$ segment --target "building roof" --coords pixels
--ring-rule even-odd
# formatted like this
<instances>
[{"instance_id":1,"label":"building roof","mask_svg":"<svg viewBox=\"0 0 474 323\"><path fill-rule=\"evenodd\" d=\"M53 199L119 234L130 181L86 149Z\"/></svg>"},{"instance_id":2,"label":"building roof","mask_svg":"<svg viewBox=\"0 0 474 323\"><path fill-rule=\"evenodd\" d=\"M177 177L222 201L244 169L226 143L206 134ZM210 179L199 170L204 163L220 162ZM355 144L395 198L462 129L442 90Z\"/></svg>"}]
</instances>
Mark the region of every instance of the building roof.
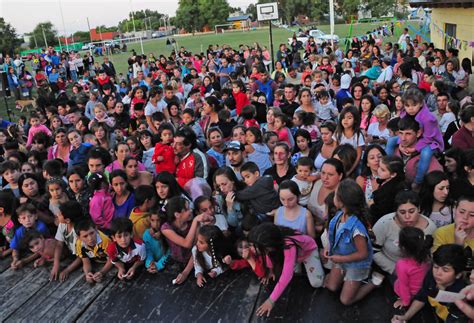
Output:
<instances>
[{"instance_id":1,"label":"building roof","mask_svg":"<svg viewBox=\"0 0 474 323\"><path fill-rule=\"evenodd\" d=\"M242 16L229 17L228 16L227 21L231 22L238 21L246 20L250 18L250 15L240 15Z\"/></svg>"},{"instance_id":2,"label":"building roof","mask_svg":"<svg viewBox=\"0 0 474 323\"><path fill-rule=\"evenodd\" d=\"M458 8L473 8L474 6L474 1L472 0L410 0L409 4L410 4L411 7L436 8L447 8L451 7Z\"/></svg>"}]
</instances>

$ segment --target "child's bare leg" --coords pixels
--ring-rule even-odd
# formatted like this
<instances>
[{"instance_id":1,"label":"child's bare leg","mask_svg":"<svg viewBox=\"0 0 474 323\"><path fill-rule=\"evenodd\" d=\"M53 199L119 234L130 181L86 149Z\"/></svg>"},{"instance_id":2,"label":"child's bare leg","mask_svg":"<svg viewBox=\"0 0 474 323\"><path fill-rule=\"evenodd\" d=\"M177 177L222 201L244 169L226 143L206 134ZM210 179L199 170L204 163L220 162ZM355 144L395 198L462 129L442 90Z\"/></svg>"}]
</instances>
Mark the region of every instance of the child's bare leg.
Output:
<instances>
[{"instance_id":1,"label":"child's bare leg","mask_svg":"<svg viewBox=\"0 0 474 323\"><path fill-rule=\"evenodd\" d=\"M362 282L349 280L344 282L340 297L340 300L343 305L350 305L356 302L355 297L361 285L361 283Z\"/></svg>"},{"instance_id":2,"label":"child's bare leg","mask_svg":"<svg viewBox=\"0 0 474 323\"><path fill-rule=\"evenodd\" d=\"M371 282L369 280L369 283L361 285L354 297L354 303L360 301L372 291L378 287Z\"/></svg>"},{"instance_id":3,"label":"child's bare leg","mask_svg":"<svg viewBox=\"0 0 474 323\"><path fill-rule=\"evenodd\" d=\"M326 277L324 281L324 287L334 292L338 291L343 281L344 276L342 270L339 268L333 267L330 272Z\"/></svg>"}]
</instances>

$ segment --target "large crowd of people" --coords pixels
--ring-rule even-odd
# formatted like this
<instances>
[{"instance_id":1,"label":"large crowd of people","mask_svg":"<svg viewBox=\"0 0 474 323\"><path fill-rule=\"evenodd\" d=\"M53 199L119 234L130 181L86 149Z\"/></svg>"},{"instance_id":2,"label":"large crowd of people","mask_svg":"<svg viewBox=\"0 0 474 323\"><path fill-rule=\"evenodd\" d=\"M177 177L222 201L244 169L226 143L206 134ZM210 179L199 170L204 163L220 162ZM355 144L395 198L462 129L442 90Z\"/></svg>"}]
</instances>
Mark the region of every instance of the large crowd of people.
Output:
<instances>
[{"instance_id":1,"label":"large crowd of people","mask_svg":"<svg viewBox=\"0 0 474 323\"><path fill-rule=\"evenodd\" d=\"M396 296L394 322L405 322L431 307L433 318L448 322L466 322L473 318L469 300L450 301L438 295L447 292L470 294L472 251L474 244L474 106L469 88L471 61L467 58L460 60L456 49L443 50L410 37L406 29L397 43L383 42L383 32L379 39L352 40L348 50L326 43L318 44L312 37L304 47L279 45L274 70L269 72L269 50L258 45L233 47L212 45L203 53L192 53L182 47L169 55L130 55L127 71L117 71L108 57L98 59L88 54L57 52L48 47L29 61L7 56L3 62L10 89L17 98L35 96L36 110L12 123L2 119L0 132L1 158L0 227L1 257L10 257L12 270L29 265L51 264L50 279L64 281L74 270L82 270L88 283L99 282L115 266L118 279L132 280L139 269L154 274L174 268L180 273L172 283L181 284L192 275L199 287L227 271L251 268L262 283L277 282L268 299L257 307L256 314L268 316L296 272L307 276L311 286L339 293L342 305L354 304L384 283L391 285Z\"/></svg>"}]
</instances>

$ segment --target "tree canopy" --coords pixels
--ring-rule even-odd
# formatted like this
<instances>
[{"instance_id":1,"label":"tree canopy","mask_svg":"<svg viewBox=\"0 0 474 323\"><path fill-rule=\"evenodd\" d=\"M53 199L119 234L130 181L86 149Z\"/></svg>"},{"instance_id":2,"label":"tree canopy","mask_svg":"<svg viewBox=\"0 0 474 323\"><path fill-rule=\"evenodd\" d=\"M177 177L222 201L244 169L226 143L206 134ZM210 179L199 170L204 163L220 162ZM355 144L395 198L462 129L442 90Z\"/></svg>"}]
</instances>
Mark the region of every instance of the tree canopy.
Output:
<instances>
[{"instance_id":1,"label":"tree canopy","mask_svg":"<svg viewBox=\"0 0 474 323\"><path fill-rule=\"evenodd\" d=\"M14 49L20 45L22 41L17 37L16 30L9 23L5 22L4 18L0 17L0 53L13 55Z\"/></svg>"},{"instance_id":2,"label":"tree canopy","mask_svg":"<svg viewBox=\"0 0 474 323\"><path fill-rule=\"evenodd\" d=\"M30 48L36 48L35 40L36 38L36 42L39 47L45 47L46 45L44 40L46 37L47 45L50 46L54 46L58 45L57 32L54 28L53 23L49 22L43 22L38 24L30 34Z\"/></svg>"},{"instance_id":3,"label":"tree canopy","mask_svg":"<svg viewBox=\"0 0 474 323\"><path fill-rule=\"evenodd\" d=\"M178 9L176 13L175 24L176 22L177 27L182 28L189 32L200 31L207 25L212 29L216 24L225 23L229 15L231 8L226 0L180 0Z\"/></svg>"}]
</instances>

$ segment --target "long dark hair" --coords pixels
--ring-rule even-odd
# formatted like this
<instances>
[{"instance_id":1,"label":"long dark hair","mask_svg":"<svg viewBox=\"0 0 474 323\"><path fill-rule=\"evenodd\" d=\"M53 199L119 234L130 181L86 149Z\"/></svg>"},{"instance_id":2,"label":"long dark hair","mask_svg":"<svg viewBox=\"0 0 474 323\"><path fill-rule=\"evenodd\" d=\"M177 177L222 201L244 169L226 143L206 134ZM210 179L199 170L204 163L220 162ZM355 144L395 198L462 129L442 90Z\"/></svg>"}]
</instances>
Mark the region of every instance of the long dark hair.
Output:
<instances>
[{"instance_id":1,"label":"long dark hair","mask_svg":"<svg viewBox=\"0 0 474 323\"><path fill-rule=\"evenodd\" d=\"M166 220L171 226L175 220L175 213L177 213L181 212L186 209L189 208L189 203L184 197L180 196L172 196L174 197L170 198L166 206Z\"/></svg>"},{"instance_id":2,"label":"long dark hair","mask_svg":"<svg viewBox=\"0 0 474 323\"><path fill-rule=\"evenodd\" d=\"M355 216L368 228L368 207L366 202L365 195L361 187L352 179L347 178L341 181L338 186L336 191L336 195L337 199L341 202L347 214Z\"/></svg>"},{"instance_id":3,"label":"long dark hair","mask_svg":"<svg viewBox=\"0 0 474 323\"><path fill-rule=\"evenodd\" d=\"M372 175L372 173L370 169L367 165L368 161L368 155L370 151L374 149L378 150L381 154L382 156L386 156L386 152L385 151L380 145L376 144L372 144L372 145L367 146L363 155L362 162L362 170L361 174L364 176L368 177Z\"/></svg>"},{"instance_id":4,"label":"long dark hair","mask_svg":"<svg viewBox=\"0 0 474 323\"><path fill-rule=\"evenodd\" d=\"M433 191L438 184L443 181L449 181L448 175L442 171L433 171L426 174L423 179L419 194L421 202L420 208L422 214L429 217L432 212L433 203L435 202ZM449 193L443 206L447 206L451 207L453 204Z\"/></svg>"},{"instance_id":5,"label":"long dark hair","mask_svg":"<svg viewBox=\"0 0 474 323\"><path fill-rule=\"evenodd\" d=\"M362 119L362 112L363 114L362 107L362 100L364 100L364 99L369 101L371 105L366 121L366 125L367 129L370 123L370 118L371 120L373 113L374 108L375 110L375 103L373 98L372 95L368 94L366 94L361 97L361 104L359 107L359 112Z\"/></svg>"},{"instance_id":6,"label":"long dark hair","mask_svg":"<svg viewBox=\"0 0 474 323\"><path fill-rule=\"evenodd\" d=\"M168 195L166 199L168 199L175 196L181 196L182 194L186 195L182 189L180 187L176 179L173 175L166 171L164 171L157 174L153 182L153 186L156 190L156 185L158 182L168 186L169 190ZM158 203L161 203L161 199L157 193L157 199Z\"/></svg>"},{"instance_id":7,"label":"long dark hair","mask_svg":"<svg viewBox=\"0 0 474 323\"><path fill-rule=\"evenodd\" d=\"M222 166L215 171L213 177L213 184L216 191L219 191L219 188L217 187L216 180L217 176L224 176L229 180L234 183L234 185L235 191L239 191L245 188L246 186L244 182L238 180L238 179L234 171L228 166ZM227 205L226 203L222 203L222 210L226 215L227 213ZM242 209L240 210L244 213Z\"/></svg>"},{"instance_id":8,"label":"long dark hair","mask_svg":"<svg viewBox=\"0 0 474 323\"><path fill-rule=\"evenodd\" d=\"M284 261L284 250L295 246L300 249L300 247L297 241L290 237L301 234L293 229L281 226L278 226L272 223L263 223L253 228L252 228L248 236L248 241L253 244L258 255L262 256L265 266L265 272L268 273L268 268L265 255L269 257L274 267L276 276L280 276Z\"/></svg>"},{"instance_id":9,"label":"long dark hair","mask_svg":"<svg viewBox=\"0 0 474 323\"><path fill-rule=\"evenodd\" d=\"M455 172L458 178L463 178L466 176L466 172L464 168L465 164L465 155L463 150L459 148L455 147L453 147L443 153L445 158L447 157L452 158L456 160L456 170ZM447 170L445 167L445 171L447 172Z\"/></svg>"},{"instance_id":10,"label":"long dark hair","mask_svg":"<svg viewBox=\"0 0 474 323\"><path fill-rule=\"evenodd\" d=\"M198 234L203 236L208 244L209 250L209 255L211 256L212 266L211 268L208 268L204 259L203 253L196 250L196 260L201 267L207 271L218 267L223 265L222 259L229 254L229 250L228 245L225 241L225 238L222 232L217 226L213 225L205 225L199 228Z\"/></svg>"},{"instance_id":11,"label":"long dark hair","mask_svg":"<svg viewBox=\"0 0 474 323\"><path fill-rule=\"evenodd\" d=\"M353 115L354 121L353 128L355 137L356 135L357 137L357 142L358 140L360 135L362 135L360 128L361 117L359 112L357 108L353 106L348 106L342 110L339 119L335 132L335 137L337 142L340 142L342 136L344 132L344 128L342 124L342 120L344 119L345 115L349 113Z\"/></svg>"},{"instance_id":12,"label":"long dark hair","mask_svg":"<svg viewBox=\"0 0 474 323\"><path fill-rule=\"evenodd\" d=\"M403 227L399 233L399 247L406 257L414 258L419 264L426 262L430 259L431 254L430 249L433 243L433 239L431 235L425 235L421 229L414 227Z\"/></svg>"}]
</instances>

